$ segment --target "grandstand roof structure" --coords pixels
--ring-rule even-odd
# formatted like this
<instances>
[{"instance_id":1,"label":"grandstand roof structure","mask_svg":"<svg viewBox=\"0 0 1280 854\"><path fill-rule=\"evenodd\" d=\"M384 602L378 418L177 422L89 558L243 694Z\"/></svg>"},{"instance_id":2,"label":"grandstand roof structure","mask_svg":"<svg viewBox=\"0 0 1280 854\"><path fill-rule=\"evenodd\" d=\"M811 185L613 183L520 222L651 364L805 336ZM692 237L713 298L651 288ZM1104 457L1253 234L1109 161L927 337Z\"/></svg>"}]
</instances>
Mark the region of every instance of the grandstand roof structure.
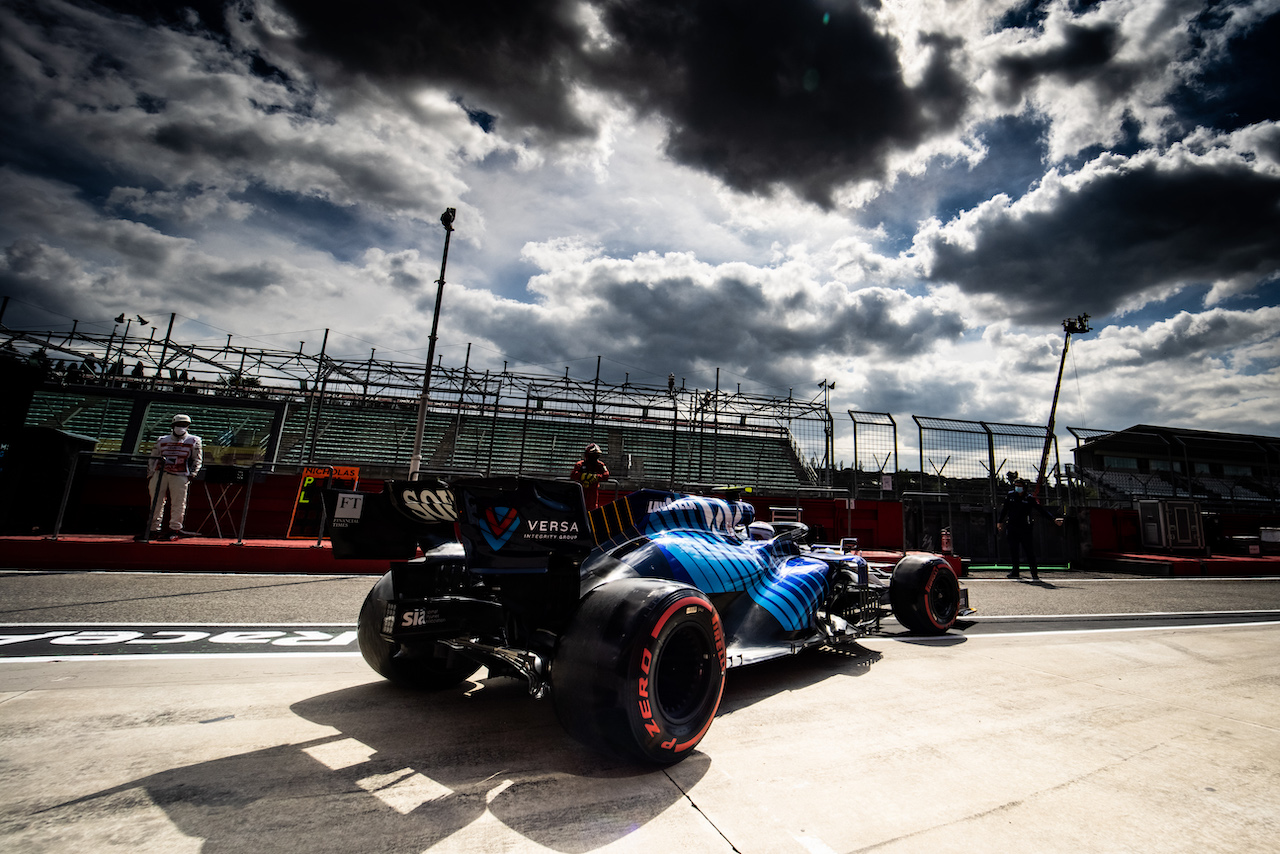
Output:
<instances>
[{"instance_id":1,"label":"grandstand roof structure","mask_svg":"<svg viewBox=\"0 0 1280 854\"><path fill-rule=\"evenodd\" d=\"M1280 472L1280 438L1274 437L1137 424L1124 430L1084 436L1074 430L1080 443L1074 451L1077 474L1096 485L1105 494L1133 498L1188 498L1214 503L1236 504L1274 504L1280 497L1276 482Z\"/></svg>"},{"instance_id":2,"label":"grandstand roof structure","mask_svg":"<svg viewBox=\"0 0 1280 854\"><path fill-rule=\"evenodd\" d=\"M687 388L671 379L665 386L605 382L597 375L587 379L527 372L435 365L424 396L425 365L379 358L373 349L367 359L333 358L322 343L319 352L277 350L234 345L232 336L216 345L179 343L169 337L129 335L123 334L28 332L0 328L0 352L43 371L31 394L25 424L52 427L96 438L100 451L143 454L176 410L190 414L199 426L211 461L232 464L353 464L387 477L407 469L419 407L424 407L423 473L566 475L588 443L600 444L613 474L627 486L724 483L795 488L830 486L833 424L823 399L780 398L716 388Z\"/></svg>"}]
</instances>

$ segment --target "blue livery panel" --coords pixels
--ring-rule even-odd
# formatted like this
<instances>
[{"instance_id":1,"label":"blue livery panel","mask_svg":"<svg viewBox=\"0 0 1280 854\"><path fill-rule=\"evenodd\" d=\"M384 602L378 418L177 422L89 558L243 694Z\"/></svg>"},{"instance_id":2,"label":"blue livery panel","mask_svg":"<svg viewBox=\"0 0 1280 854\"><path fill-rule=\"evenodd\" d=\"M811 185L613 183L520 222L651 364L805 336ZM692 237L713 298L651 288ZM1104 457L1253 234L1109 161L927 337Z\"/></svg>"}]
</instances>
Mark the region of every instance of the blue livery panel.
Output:
<instances>
[{"instance_id":1,"label":"blue livery panel","mask_svg":"<svg viewBox=\"0 0 1280 854\"><path fill-rule=\"evenodd\" d=\"M827 566L820 561L798 556L781 559L773 554L769 543L729 543L713 534L701 532L667 532L652 539L668 561L675 577L688 581L709 594L745 591L754 602L771 614L785 631L799 631L809 628L810 616L826 594Z\"/></svg>"},{"instance_id":2,"label":"blue livery panel","mask_svg":"<svg viewBox=\"0 0 1280 854\"><path fill-rule=\"evenodd\" d=\"M754 510L749 503L685 495L650 511L637 527L649 544L621 558L636 567L654 562L660 555L672 577L691 584L711 595L745 591L750 599L774 617L785 632L808 630L811 616L826 594L827 567L823 562L799 556L786 556L768 542L745 541L734 532L754 520ZM644 567L643 574L658 574L653 566Z\"/></svg>"}]
</instances>

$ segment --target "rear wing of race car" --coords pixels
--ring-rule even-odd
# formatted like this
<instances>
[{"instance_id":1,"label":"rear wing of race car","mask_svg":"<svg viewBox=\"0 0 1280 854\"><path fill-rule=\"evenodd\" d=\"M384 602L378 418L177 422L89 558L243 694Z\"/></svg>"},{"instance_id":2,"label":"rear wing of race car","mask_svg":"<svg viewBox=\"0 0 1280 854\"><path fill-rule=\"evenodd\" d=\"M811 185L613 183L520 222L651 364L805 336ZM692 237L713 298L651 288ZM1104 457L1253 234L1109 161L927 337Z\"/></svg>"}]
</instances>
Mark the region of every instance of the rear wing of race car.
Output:
<instances>
[{"instance_id":1,"label":"rear wing of race car","mask_svg":"<svg viewBox=\"0 0 1280 854\"><path fill-rule=\"evenodd\" d=\"M448 542L456 542L455 527L457 516L452 493L442 481L386 481L382 493L364 493L351 490L327 489L324 494L333 556L338 559L372 559L405 560L414 557L419 547L426 551Z\"/></svg>"},{"instance_id":2,"label":"rear wing of race car","mask_svg":"<svg viewBox=\"0 0 1280 854\"><path fill-rule=\"evenodd\" d=\"M566 558L571 560L583 558L594 547L580 484L574 482L506 477L459 480L451 486L456 503L458 536L467 552L469 568L474 572L545 572L551 562Z\"/></svg>"},{"instance_id":3,"label":"rear wing of race car","mask_svg":"<svg viewBox=\"0 0 1280 854\"><path fill-rule=\"evenodd\" d=\"M467 552L469 569L474 572L544 572L553 560L584 557L594 546L580 483L508 477L462 479L448 485L438 481L388 481L382 493L369 494L343 490L326 490L326 500L334 557L406 560L413 557L420 545L424 552L444 543L461 541Z\"/></svg>"}]
</instances>

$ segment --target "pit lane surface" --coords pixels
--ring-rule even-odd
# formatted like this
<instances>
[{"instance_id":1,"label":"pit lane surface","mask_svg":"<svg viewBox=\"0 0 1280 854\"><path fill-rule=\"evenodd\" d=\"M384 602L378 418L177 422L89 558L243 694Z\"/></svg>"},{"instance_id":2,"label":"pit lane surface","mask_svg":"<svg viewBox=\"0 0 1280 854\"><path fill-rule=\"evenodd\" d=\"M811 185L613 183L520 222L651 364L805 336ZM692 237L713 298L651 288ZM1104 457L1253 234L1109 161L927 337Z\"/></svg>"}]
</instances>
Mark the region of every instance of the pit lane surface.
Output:
<instances>
[{"instance_id":1,"label":"pit lane surface","mask_svg":"<svg viewBox=\"0 0 1280 854\"><path fill-rule=\"evenodd\" d=\"M1040 587L997 579L967 580L978 613L963 633L933 643L886 634L839 653L822 652L730 672L718 719L692 757L668 770L639 768L583 750L561 732L550 703L532 701L515 680L482 678L456 691L428 695L398 691L377 678L353 651L321 656L290 639L335 641L348 629L372 579L21 573L0 575L0 618L8 632L49 631L198 632L221 653L113 659L102 644L91 658L5 659L0 670L0 847L8 851L401 852L596 851L817 852L888 851L1274 851L1280 784L1280 684L1274 663L1280 650L1280 580L1049 578ZM1143 623L1137 631L1120 629L1108 614ZM1221 627L1227 611L1258 621ZM1055 630L1026 629L1032 619Z\"/></svg>"}]
</instances>

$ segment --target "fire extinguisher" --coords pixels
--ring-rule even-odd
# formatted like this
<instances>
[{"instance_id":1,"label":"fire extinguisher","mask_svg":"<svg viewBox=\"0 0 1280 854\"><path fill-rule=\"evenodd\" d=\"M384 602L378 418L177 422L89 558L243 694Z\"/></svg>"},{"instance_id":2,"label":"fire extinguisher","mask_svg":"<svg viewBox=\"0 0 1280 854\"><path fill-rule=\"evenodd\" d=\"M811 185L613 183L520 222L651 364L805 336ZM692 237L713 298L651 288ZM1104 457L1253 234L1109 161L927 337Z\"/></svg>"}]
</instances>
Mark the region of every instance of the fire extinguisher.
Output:
<instances>
[{"instance_id":1,"label":"fire extinguisher","mask_svg":"<svg viewBox=\"0 0 1280 854\"><path fill-rule=\"evenodd\" d=\"M941 549L943 554L949 555L953 553L953 546L951 529L949 528L943 528L941 532Z\"/></svg>"}]
</instances>

